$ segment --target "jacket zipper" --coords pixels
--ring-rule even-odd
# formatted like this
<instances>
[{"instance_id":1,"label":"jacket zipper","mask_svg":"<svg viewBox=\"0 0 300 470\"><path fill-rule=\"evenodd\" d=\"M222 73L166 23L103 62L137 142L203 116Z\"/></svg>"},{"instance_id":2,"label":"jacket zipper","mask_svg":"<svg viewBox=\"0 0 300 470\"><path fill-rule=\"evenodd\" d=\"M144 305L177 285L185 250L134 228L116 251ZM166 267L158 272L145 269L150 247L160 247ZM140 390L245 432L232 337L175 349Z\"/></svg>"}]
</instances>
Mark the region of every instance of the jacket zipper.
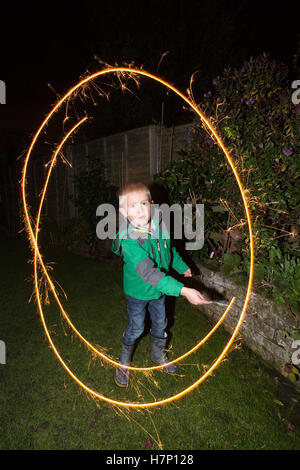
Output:
<instances>
[{"instance_id":1,"label":"jacket zipper","mask_svg":"<svg viewBox=\"0 0 300 470\"><path fill-rule=\"evenodd\" d=\"M162 264L161 253L159 242L157 238L156 241L156 242L159 254L160 260L160 264L162 268Z\"/></svg>"},{"instance_id":2,"label":"jacket zipper","mask_svg":"<svg viewBox=\"0 0 300 470\"><path fill-rule=\"evenodd\" d=\"M156 241L157 246L159 254L160 263L161 267L163 267L162 264L161 251L158 239L155 239ZM135 231L137 231L147 233L151 235L151 239L153 239L152 236L151 232L150 232L146 230L136 229L132 229ZM166 240L165 242L165 249L166 247Z\"/></svg>"}]
</instances>

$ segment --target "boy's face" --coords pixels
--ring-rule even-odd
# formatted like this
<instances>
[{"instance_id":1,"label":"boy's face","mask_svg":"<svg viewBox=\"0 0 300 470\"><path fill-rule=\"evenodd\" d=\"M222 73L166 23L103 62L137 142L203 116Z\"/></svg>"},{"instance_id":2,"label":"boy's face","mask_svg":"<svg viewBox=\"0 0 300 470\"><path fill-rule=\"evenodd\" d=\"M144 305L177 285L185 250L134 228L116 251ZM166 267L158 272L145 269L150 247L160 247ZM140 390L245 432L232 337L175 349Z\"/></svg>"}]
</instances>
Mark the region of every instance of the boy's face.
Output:
<instances>
[{"instance_id":1,"label":"boy's face","mask_svg":"<svg viewBox=\"0 0 300 470\"><path fill-rule=\"evenodd\" d=\"M136 225L144 227L149 223L151 215L151 203L147 194L143 191L132 191L126 195L124 207L119 209L121 213L124 217L128 217L128 219Z\"/></svg>"}]
</instances>

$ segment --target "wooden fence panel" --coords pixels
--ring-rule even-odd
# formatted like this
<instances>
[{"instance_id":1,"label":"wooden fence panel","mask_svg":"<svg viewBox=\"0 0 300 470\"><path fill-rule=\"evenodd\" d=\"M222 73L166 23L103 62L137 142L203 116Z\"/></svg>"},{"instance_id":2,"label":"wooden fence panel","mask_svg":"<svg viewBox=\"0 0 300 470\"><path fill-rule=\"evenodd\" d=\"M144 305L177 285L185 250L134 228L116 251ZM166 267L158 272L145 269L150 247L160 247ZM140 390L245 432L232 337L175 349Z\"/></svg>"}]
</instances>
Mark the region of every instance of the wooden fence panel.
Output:
<instances>
[{"instance_id":1,"label":"wooden fence panel","mask_svg":"<svg viewBox=\"0 0 300 470\"><path fill-rule=\"evenodd\" d=\"M50 180L43 212L55 220L60 228L60 230L64 230L71 218L78 217L78 211L70 198L74 193L73 177L86 169L86 156L100 158L106 167L106 177L110 183L120 188L125 183L138 180L146 183L150 183L154 174L167 167L178 158L178 151L187 147L192 139L192 123L179 126L174 126L170 128L166 128L155 125L151 125L83 143L75 144L66 146L65 155L70 165L64 163L59 159L52 173ZM31 187L36 200L41 190L46 177L47 169L44 165L48 158L44 156L35 161L31 177L32 181Z\"/></svg>"}]
</instances>

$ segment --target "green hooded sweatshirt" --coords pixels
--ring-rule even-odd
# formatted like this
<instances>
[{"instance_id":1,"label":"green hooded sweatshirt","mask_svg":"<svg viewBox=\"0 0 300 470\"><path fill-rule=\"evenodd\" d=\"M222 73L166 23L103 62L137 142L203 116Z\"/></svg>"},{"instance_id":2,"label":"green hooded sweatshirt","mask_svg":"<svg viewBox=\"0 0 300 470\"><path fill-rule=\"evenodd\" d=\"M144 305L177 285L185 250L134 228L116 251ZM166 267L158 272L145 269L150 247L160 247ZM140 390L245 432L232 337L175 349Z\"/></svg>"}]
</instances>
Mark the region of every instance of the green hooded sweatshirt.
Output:
<instances>
[{"instance_id":1,"label":"green hooded sweatshirt","mask_svg":"<svg viewBox=\"0 0 300 470\"><path fill-rule=\"evenodd\" d=\"M171 247L171 243L168 231L164 229L161 223L161 212L159 220L152 219L155 227L155 231L136 227L127 219L113 240L112 247L113 253L123 257L123 286L125 294L141 300L150 300L159 298L164 294L172 296L179 296L182 288L185 285L172 277L168 274L170 266L180 274L186 272L189 268L178 253L175 247Z\"/></svg>"}]
</instances>

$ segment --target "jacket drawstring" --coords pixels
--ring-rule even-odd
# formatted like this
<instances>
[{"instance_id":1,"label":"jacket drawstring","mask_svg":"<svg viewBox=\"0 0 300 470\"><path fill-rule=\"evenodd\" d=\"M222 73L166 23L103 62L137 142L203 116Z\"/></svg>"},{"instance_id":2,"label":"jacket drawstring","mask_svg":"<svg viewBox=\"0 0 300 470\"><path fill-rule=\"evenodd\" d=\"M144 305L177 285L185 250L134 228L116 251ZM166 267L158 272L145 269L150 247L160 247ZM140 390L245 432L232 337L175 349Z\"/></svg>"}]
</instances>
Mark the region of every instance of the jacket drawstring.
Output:
<instances>
[{"instance_id":1,"label":"jacket drawstring","mask_svg":"<svg viewBox=\"0 0 300 470\"><path fill-rule=\"evenodd\" d=\"M132 229L135 231L141 232L143 233L147 233L151 235L152 237L152 232L145 230L134 228ZM162 234L164 242L164 247L167 248L166 240ZM158 249L160 252L160 248L158 244L157 243Z\"/></svg>"}]
</instances>

